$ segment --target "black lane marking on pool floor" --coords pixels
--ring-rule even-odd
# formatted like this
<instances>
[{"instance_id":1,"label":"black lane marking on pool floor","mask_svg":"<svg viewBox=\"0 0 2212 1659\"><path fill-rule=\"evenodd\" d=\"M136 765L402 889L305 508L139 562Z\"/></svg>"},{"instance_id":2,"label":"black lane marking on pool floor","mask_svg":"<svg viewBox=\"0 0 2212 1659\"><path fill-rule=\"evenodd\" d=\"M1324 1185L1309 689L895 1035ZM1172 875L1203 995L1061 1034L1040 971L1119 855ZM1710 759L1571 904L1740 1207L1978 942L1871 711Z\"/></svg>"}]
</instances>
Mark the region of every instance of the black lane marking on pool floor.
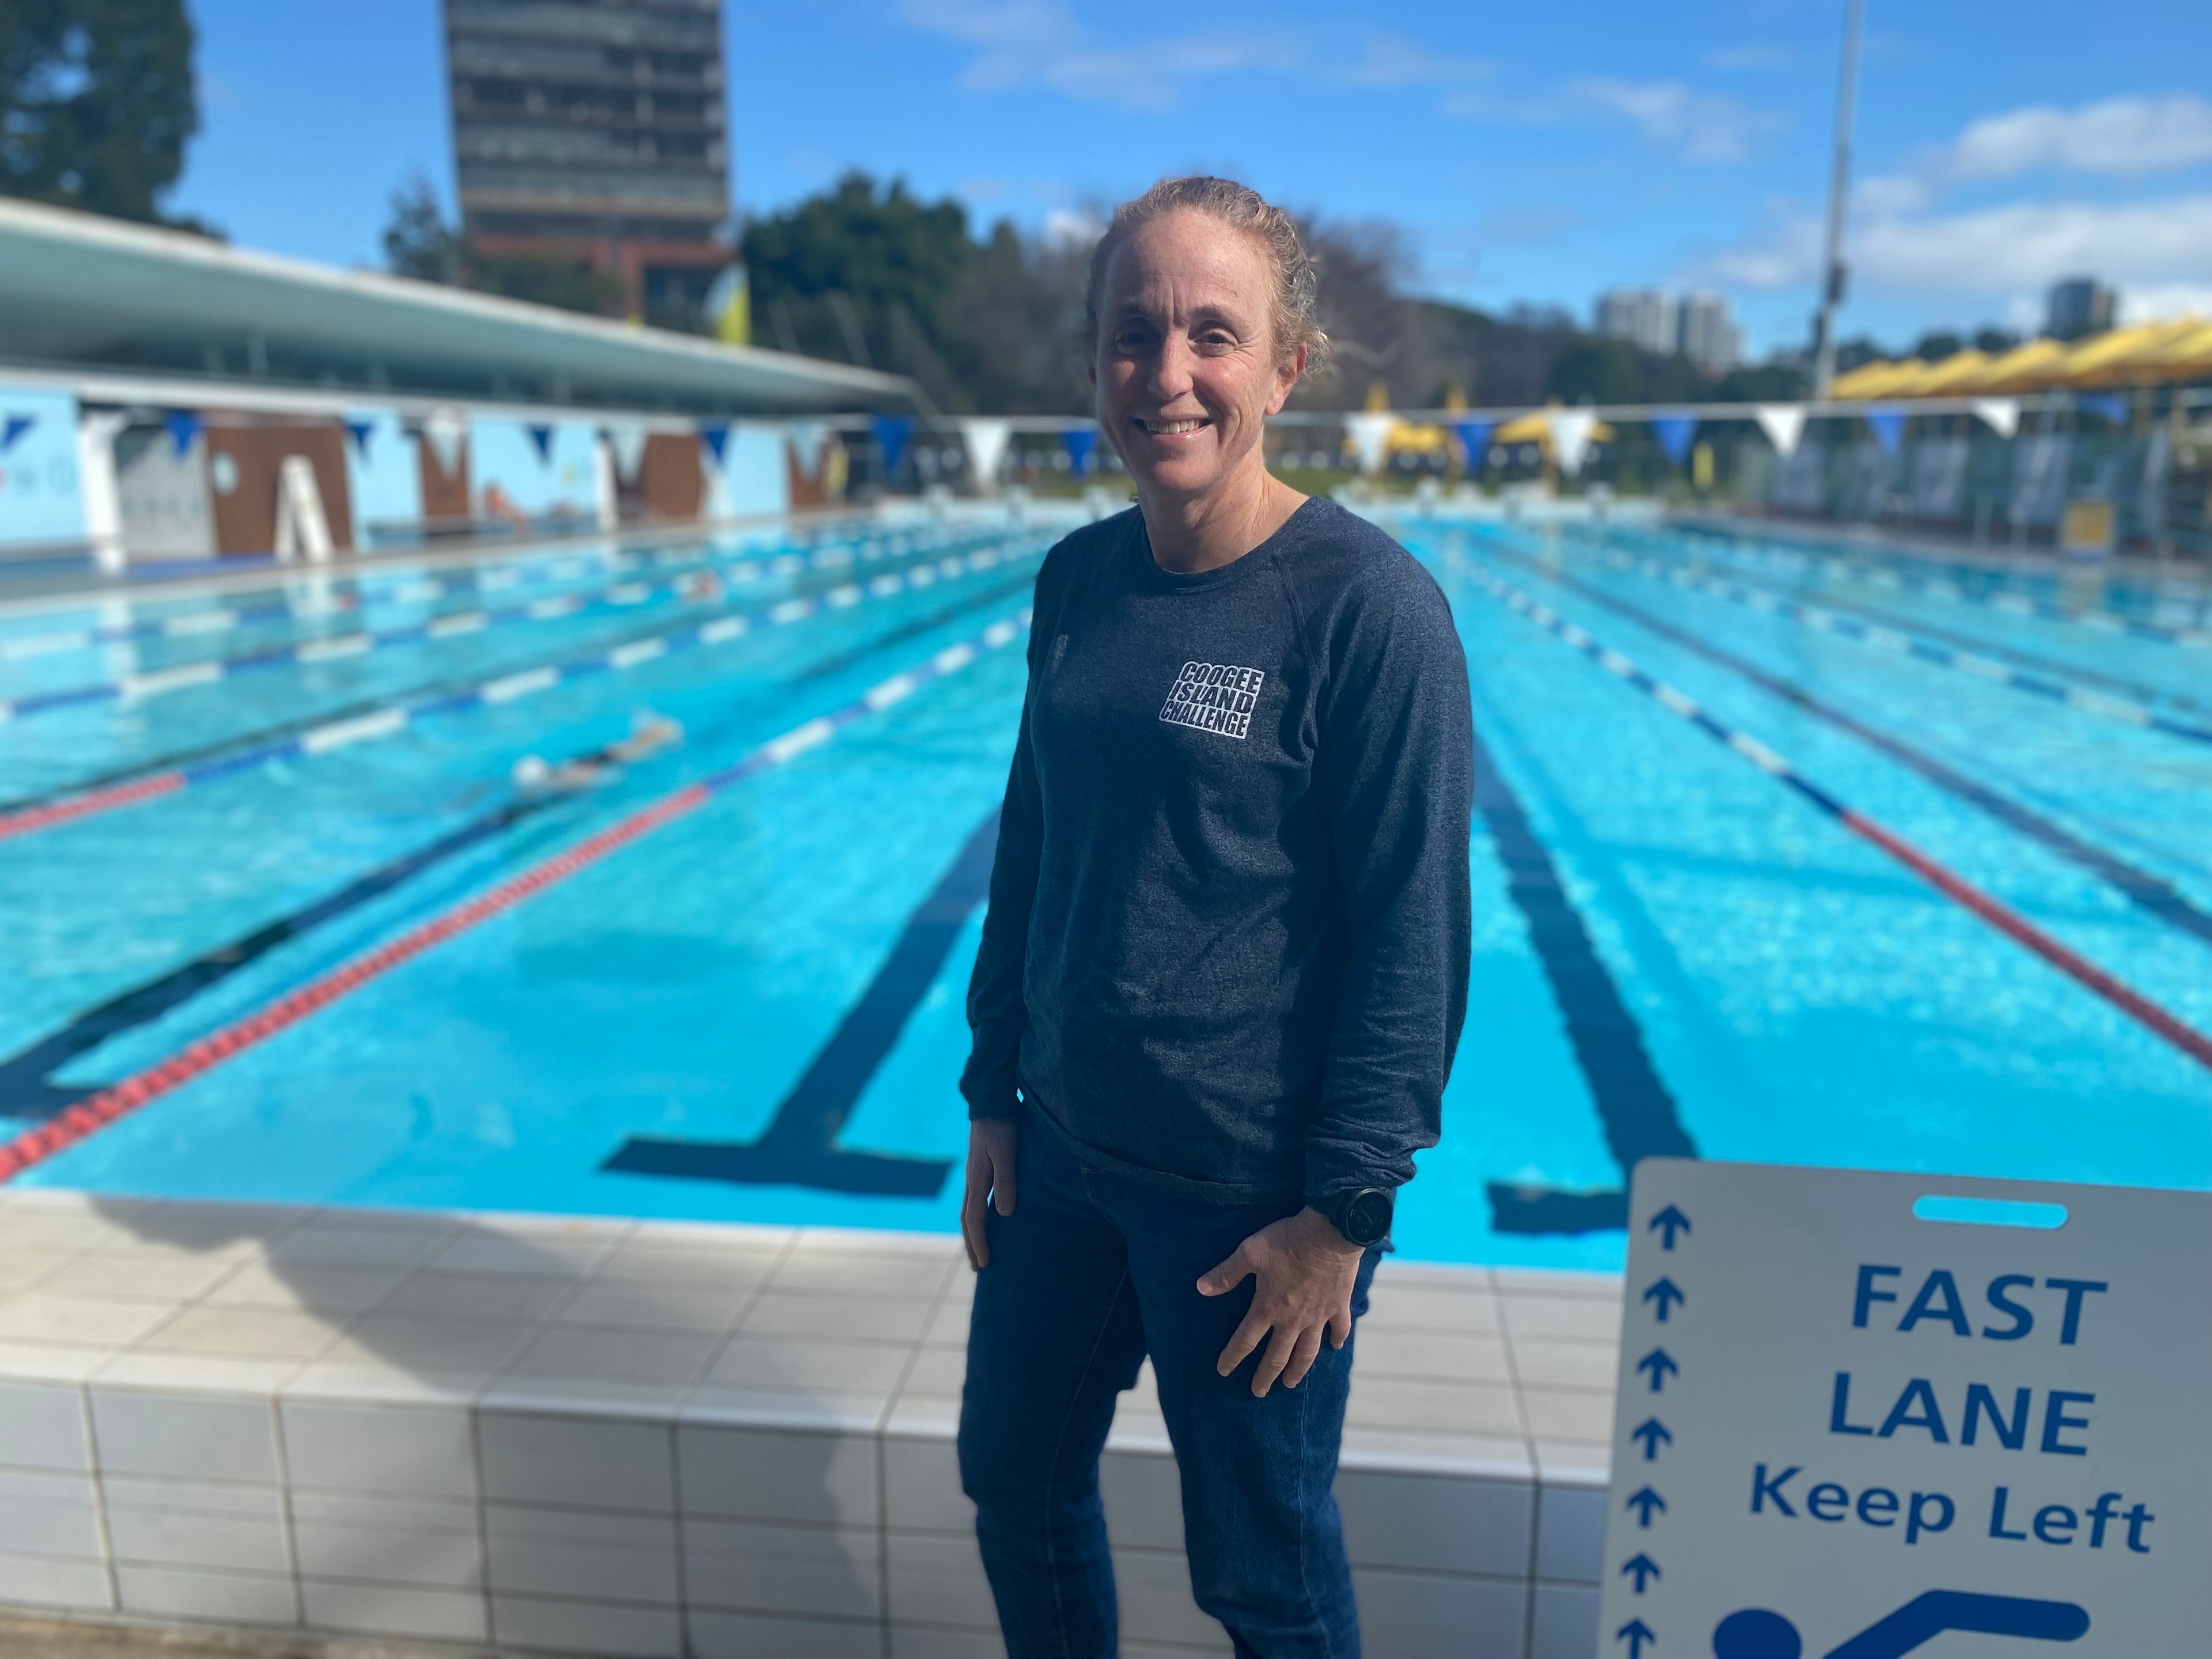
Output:
<instances>
[{"instance_id":1,"label":"black lane marking on pool floor","mask_svg":"<svg viewBox=\"0 0 2212 1659\"><path fill-rule=\"evenodd\" d=\"M1623 1000L1547 850L1478 729L1474 733L1475 805L1507 875L1509 896L1523 917L1530 940L1564 1021L1571 1049L1589 1088L1608 1148L1623 1173L1623 1188L1576 1192L1494 1182L1487 1187L1495 1231L1506 1233L1553 1234L1624 1230L1627 1222L1626 1180L1639 1160L1654 1156L1697 1157L1696 1147L1680 1121L1675 1102L1649 1057L1638 1024Z\"/></svg>"},{"instance_id":2,"label":"black lane marking on pool floor","mask_svg":"<svg viewBox=\"0 0 2212 1659\"><path fill-rule=\"evenodd\" d=\"M911 916L882 967L776 1110L765 1133L751 1143L711 1142L657 1137L632 1136L600 1167L606 1172L762 1185L789 1185L848 1194L925 1199L936 1197L952 1168L951 1162L842 1150L835 1144L859 1100L940 970L969 915L988 894L1000 816L994 808L975 829L949 869Z\"/></svg>"},{"instance_id":3,"label":"black lane marking on pool floor","mask_svg":"<svg viewBox=\"0 0 2212 1659\"><path fill-rule=\"evenodd\" d=\"M1491 553L1570 590L1676 646L1739 674L1771 695L1869 744L1931 783L2108 884L2131 902L2156 918L2212 945L2212 913L2205 912L2172 884L1968 776L1939 759L1841 710L1748 661L1577 578L1492 543Z\"/></svg>"},{"instance_id":4,"label":"black lane marking on pool floor","mask_svg":"<svg viewBox=\"0 0 2212 1659\"><path fill-rule=\"evenodd\" d=\"M283 945L362 906L555 804L557 797L522 799L467 822L438 839L371 871L307 907L288 914L78 1015L64 1026L0 1063L0 1117L44 1120L103 1086L69 1087L48 1080L74 1059L133 1029L151 1023Z\"/></svg>"}]
</instances>

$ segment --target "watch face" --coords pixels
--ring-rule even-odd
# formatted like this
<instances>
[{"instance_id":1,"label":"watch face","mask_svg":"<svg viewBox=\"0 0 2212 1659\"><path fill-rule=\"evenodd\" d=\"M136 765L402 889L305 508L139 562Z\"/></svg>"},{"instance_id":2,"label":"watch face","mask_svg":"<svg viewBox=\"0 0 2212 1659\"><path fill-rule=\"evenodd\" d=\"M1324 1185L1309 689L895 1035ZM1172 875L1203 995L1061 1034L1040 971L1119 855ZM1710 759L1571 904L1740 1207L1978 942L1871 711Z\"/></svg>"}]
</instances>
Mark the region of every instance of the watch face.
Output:
<instances>
[{"instance_id":1,"label":"watch face","mask_svg":"<svg viewBox=\"0 0 2212 1659\"><path fill-rule=\"evenodd\" d=\"M1393 1206L1390 1195L1381 1191L1369 1190L1359 1193L1352 1199L1346 1210L1346 1236L1351 1242L1364 1245L1376 1243L1388 1232L1392 1218Z\"/></svg>"}]
</instances>

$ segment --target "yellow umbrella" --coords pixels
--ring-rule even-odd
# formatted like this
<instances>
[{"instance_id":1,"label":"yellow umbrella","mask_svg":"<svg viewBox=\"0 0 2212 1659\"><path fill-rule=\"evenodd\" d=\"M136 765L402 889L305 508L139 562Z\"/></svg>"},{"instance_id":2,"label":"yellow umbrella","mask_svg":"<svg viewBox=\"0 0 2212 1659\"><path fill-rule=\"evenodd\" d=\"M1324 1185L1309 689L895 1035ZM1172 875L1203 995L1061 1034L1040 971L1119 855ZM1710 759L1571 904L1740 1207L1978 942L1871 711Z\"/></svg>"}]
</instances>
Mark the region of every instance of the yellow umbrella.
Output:
<instances>
[{"instance_id":1,"label":"yellow umbrella","mask_svg":"<svg viewBox=\"0 0 2212 1659\"><path fill-rule=\"evenodd\" d=\"M2052 370L2055 383L2074 388L2130 384L2134 381L2133 366L2136 359L2189 331L2193 323L2185 319L2180 323L2167 322L2112 330L2075 344Z\"/></svg>"},{"instance_id":2,"label":"yellow umbrella","mask_svg":"<svg viewBox=\"0 0 2212 1659\"><path fill-rule=\"evenodd\" d=\"M1990 355L1977 349L1964 349L1930 366L1913 382L1907 395L1923 397L1943 394L1952 392L1990 362Z\"/></svg>"},{"instance_id":3,"label":"yellow umbrella","mask_svg":"<svg viewBox=\"0 0 2212 1659\"><path fill-rule=\"evenodd\" d=\"M2066 355L2066 346L2056 340L2045 337L2033 340L2001 355L1954 385L1954 392L1974 393L2033 390L2044 385L2051 368Z\"/></svg>"},{"instance_id":4,"label":"yellow umbrella","mask_svg":"<svg viewBox=\"0 0 2212 1659\"><path fill-rule=\"evenodd\" d=\"M1830 395L1834 399L1852 401L1890 394L1893 388L1906 382L1928 367L1921 359L1911 358L1897 362L1869 363L1838 378L1832 386Z\"/></svg>"},{"instance_id":5,"label":"yellow umbrella","mask_svg":"<svg viewBox=\"0 0 2212 1659\"><path fill-rule=\"evenodd\" d=\"M1491 441L1502 446L1534 443L1548 449L1552 441L1547 413L1540 411L1522 416L1502 425L1492 433ZM1612 442L1616 435L1614 429L1602 422L1593 426L1589 441L1593 443Z\"/></svg>"},{"instance_id":6,"label":"yellow umbrella","mask_svg":"<svg viewBox=\"0 0 2212 1659\"><path fill-rule=\"evenodd\" d=\"M2212 320L2191 319L2185 330L2178 331L2173 337L2133 360L2142 379L2163 380L2188 380L2212 373Z\"/></svg>"}]
</instances>

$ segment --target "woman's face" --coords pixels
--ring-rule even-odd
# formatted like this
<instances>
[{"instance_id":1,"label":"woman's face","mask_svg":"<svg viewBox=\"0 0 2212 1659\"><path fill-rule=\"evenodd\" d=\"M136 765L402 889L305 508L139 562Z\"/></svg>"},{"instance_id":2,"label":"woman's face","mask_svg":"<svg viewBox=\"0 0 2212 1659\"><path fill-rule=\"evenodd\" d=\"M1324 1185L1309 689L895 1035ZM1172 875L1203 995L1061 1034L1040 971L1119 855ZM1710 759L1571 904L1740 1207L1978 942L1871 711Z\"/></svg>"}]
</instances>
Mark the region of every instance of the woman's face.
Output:
<instances>
[{"instance_id":1,"label":"woman's face","mask_svg":"<svg viewBox=\"0 0 2212 1659\"><path fill-rule=\"evenodd\" d=\"M1142 490L1194 498L1208 494L1257 450L1264 418L1279 410L1304 363L1302 349L1290 363L1278 363L1273 319L1273 276L1268 256L1258 240L1196 211L1171 212L1141 227L1112 252L1103 276L1091 369L1102 426Z\"/></svg>"}]
</instances>

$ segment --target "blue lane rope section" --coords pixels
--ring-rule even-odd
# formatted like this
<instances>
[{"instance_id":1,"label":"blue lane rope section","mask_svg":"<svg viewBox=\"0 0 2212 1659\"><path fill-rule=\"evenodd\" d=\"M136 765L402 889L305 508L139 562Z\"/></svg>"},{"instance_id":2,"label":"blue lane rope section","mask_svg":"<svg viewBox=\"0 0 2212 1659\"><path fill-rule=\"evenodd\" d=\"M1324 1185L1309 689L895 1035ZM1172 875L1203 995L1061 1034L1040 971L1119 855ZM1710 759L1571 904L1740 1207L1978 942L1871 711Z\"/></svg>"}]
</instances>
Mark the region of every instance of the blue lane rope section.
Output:
<instances>
[{"instance_id":1,"label":"blue lane rope section","mask_svg":"<svg viewBox=\"0 0 2212 1659\"><path fill-rule=\"evenodd\" d=\"M1626 1179L1637 1164L1648 1156L1697 1157L1697 1149L1680 1123L1676 1103L1649 1056L1639 1025L1623 1000L1551 857L1478 729L1474 732L1475 804L1505 872L1510 899L1520 911L1588 1086L1609 1150L1623 1176L1622 1188L1576 1192L1494 1182L1487 1188L1495 1230L1504 1234L1571 1234L1625 1229L1627 1224Z\"/></svg>"},{"instance_id":2,"label":"blue lane rope section","mask_svg":"<svg viewBox=\"0 0 2212 1659\"><path fill-rule=\"evenodd\" d=\"M1811 693L1637 606L1534 559L1492 545L1487 556L1508 562L1530 574L1571 591L1671 643L1736 673L1776 697L1873 746L1930 782L2105 881L2133 903L2163 921L2212 945L2212 916L2166 880L2080 836L2063 826L1962 773L1942 760L1820 700Z\"/></svg>"},{"instance_id":3,"label":"blue lane rope section","mask_svg":"<svg viewBox=\"0 0 2212 1659\"><path fill-rule=\"evenodd\" d=\"M791 1185L842 1193L927 1200L938 1196L952 1166L948 1161L840 1149L835 1143L865 1091L939 975L973 910L987 898L1000 812L995 806L969 836L942 878L912 914L883 965L775 1113L763 1134L751 1142L713 1142L650 1136L630 1136L600 1167L608 1173L758 1185Z\"/></svg>"},{"instance_id":4,"label":"blue lane rope section","mask_svg":"<svg viewBox=\"0 0 2212 1659\"><path fill-rule=\"evenodd\" d=\"M1692 572L1669 562L1610 550L1584 550L1617 568L1635 572L1905 657L2120 722L2197 743L2212 744L2212 727L2161 712L2162 705L2201 711L2205 706L2187 696L2072 665L2061 665L2006 647L1975 641L1839 602L1824 605L1796 600L1765 587ZM2031 665L2016 668L2003 657ZM2094 681L2100 690L2071 681Z\"/></svg>"},{"instance_id":5,"label":"blue lane rope section","mask_svg":"<svg viewBox=\"0 0 2212 1659\"><path fill-rule=\"evenodd\" d=\"M182 767L155 770L97 787L19 804L0 814L0 840L31 833L280 761L310 757L397 734L417 721L508 702L599 674L625 671L662 658L730 642L761 626L784 626L822 613L1033 558L1043 550L1041 538L1008 549L990 546L835 587L822 594L792 598L750 611L732 612L689 628L642 636L573 659L503 673L434 696L403 699L317 725L306 731Z\"/></svg>"},{"instance_id":6,"label":"blue lane rope section","mask_svg":"<svg viewBox=\"0 0 2212 1659\"><path fill-rule=\"evenodd\" d=\"M435 616L388 629L368 629L136 673L0 701L0 722L106 701L138 699L192 687L213 684L247 673L359 657L394 647L461 637L519 623L544 622L631 611L658 599L676 598L699 603L692 581L678 575L657 581L627 580L599 589ZM885 556L884 543L869 542L853 550L840 547L769 559L742 558L726 565L729 580L741 586L760 579L878 561ZM999 538L987 534L948 545L955 552L986 544ZM707 571L721 561L695 560L694 571Z\"/></svg>"}]
</instances>

